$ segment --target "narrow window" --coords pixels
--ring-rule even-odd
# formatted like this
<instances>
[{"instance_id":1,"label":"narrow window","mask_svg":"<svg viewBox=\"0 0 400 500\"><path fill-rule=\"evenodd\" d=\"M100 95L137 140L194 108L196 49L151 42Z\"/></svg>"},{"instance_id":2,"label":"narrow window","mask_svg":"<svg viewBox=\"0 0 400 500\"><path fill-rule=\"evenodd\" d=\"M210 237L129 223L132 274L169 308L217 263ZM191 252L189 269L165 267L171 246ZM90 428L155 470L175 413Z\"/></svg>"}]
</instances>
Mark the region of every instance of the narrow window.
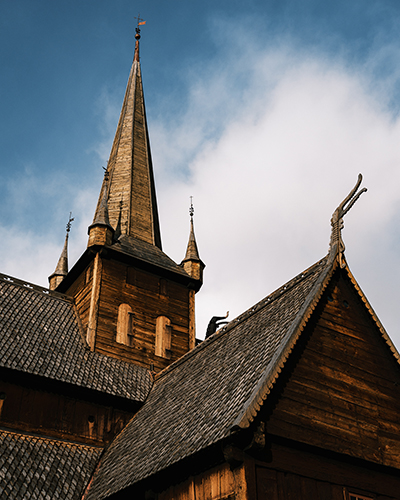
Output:
<instances>
[{"instance_id":1,"label":"narrow window","mask_svg":"<svg viewBox=\"0 0 400 500\"><path fill-rule=\"evenodd\" d=\"M167 294L167 280L161 278L159 284L160 291L160 295L166 296Z\"/></svg>"},{"instance_id":2,"label":"narrow window","mask_svg":"<svg viewBox=\"0 0 400 500\"><path fill-rule=\"evenodd\" d=\"M155 353L156 355L167 359L171 359L171 335L172 329L170 319L164 316L158 316L156 322L156 330Z\"/></svg>"},{"instance_id":3,"label":"narrow window","mask_svg":"<svg viewBox=\"0 0 400 500\"><path fill-rule=\"evenodd\" d=\"M131 307L127 304L121 304L118 310L117 329L116 342L127 345L131 345L131 339L134 334L134 316Z\"/></svg>"},{"instance_id":4,"label":"narrow window","mask_svg":"<svg viewBox=\"0 0 400 500\"><path fill-rule=\"evenodd\" d=\"M135 285L136 283L136 273L134 268L128 267L127 270L126 280L128 284Z\"/></svg>"}]
</instances>

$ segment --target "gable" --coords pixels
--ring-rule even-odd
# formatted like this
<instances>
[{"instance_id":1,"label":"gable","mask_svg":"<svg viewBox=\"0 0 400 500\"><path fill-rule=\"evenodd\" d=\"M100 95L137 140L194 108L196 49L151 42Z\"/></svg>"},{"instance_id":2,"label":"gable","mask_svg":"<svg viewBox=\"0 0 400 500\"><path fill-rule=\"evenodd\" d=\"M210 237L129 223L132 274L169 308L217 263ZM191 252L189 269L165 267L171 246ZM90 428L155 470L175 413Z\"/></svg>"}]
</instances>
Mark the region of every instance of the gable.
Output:
<instances>
[{"instance_id":1,"label":"gable","mask_svg":"<svg viewBox=\"0 0 400 500\"><path fill-rule=\"evenodd\" d=\"M148 478L160 472L232 435L237 429L236 421L245 411L261 383L276 373L277 352L287 344L292 335L291 328L308 297L327 270L327 262L325 258L261 301L238 318L199 345L165 370L158 376L145 404L105 452L88 494L87 500L99 500ZM115 467L122 455L132 465L128 469Z\"/></svg>"},{"instance_id":2,"label":"gable","mask_svg":"<svg viewBox=\"0 0 400 500\"><path fill-rule=\"evenodd\" d=\"M276 405L267 421L268 433L392 467L400 467L400 400L399 396L400 378L399 366L379 330L350 280L346 270L337 270L312 317L298 347L296 362L286 368L291 370Z\"/></svg>"}]
</instances>

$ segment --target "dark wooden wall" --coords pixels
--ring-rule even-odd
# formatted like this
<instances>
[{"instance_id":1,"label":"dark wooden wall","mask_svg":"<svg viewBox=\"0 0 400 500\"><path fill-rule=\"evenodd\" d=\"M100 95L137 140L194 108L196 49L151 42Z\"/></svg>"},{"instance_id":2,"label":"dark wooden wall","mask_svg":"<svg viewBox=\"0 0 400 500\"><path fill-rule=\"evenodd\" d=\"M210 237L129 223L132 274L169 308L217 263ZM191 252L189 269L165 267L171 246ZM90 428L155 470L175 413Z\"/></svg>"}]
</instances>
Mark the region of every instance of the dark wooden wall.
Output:
<instances>
[{"instance_id":1,"label":"dark wooden wall","mask_svg":"<svg viewBox=\"0 0 400 500\"><path fill-rule=\"evenodd\" d=\"M231 465L226 462L180 480L170 475L172 485L155 494L158 484L156 477L150 483L154 500L349 500L349 493L356 494L375 500L395 500L400 498L400 472L378 466L372 467L360 462L341 461L340 456L333 457L323 451L316 453L307 449L296 448L276 442L269 442L267 460L255 459L247 454L243 454L243 461ZM135 490L131 490L130 495L124 496L124 492L114 498L143 498Z\"/></svg>"},{"instance_id":2,"label":"dark wooden wall","mask_svg":"<svg viewBox=\"0 0 400 500\"><path fill-rule=\"evenodd\" d=\"M86 335L86 331L88 324L90 301L93 283L93 262L91 262L84 272L76 279L66 293L73 297L82 326L84 335Z\"/></svg>"},{"instance_id":3,"label":"dark wooden wall","mask_svg":"<svg viewBox=\"0 0 400 500\"><path fill-rule=\"evenodd\" d=\"M349 493L358 494L378 500L392 500L400 498L400 473L391 469L385 469L379 466L373 467L361 462L341 461L339 456L333 457L323 453L315 454L308 450L294 449L282 444L272 443L269 451L271 459L267 462L249 460L247 464L247 471L249 499L266 500L348 500Z\"/></svg>"},{"instance_id":4,"label":"dark wooden wall","mask_svg":"<svg viewBox=\"0 0 400 500\"><path fill-rule=\"evenodd\" d=\"M2 398L0 417L0 426L43 435L81 442L94 445L103 445L111 441L114 436L119 433L135 413L127 411L55 393L5 381L0 381L0 391Z\"/></svg>"},{"instance_id":5,"label":"dark wooden wall","mask_svg":"<svg viewBox=\"0 0 400 500\"><path fill-rule=\"evenodd\" d=\"M384 465L400 468L400 371L397 363L349 280L342 275L336 277L320 310L316 312L318 318L307 343L267 423L268 433L287 438Z\"/></svg>"}]
</instances>

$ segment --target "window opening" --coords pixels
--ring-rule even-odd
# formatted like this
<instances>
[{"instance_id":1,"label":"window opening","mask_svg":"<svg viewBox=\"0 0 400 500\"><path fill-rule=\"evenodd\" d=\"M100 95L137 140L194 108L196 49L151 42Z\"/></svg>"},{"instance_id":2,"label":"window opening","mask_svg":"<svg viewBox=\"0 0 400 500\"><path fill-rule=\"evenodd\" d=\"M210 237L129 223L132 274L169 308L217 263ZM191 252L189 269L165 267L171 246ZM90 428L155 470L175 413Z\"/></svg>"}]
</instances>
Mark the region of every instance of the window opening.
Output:
<instances>
[{"instance_id":1,"label":"window opening","mask_svg":"<svg viewBox=\"0 0 400 500\"><path fill-rule=\"evenodd\" d=\"M166 296L167 294L167 280L161 278L159 283L160 289L160 295Z\"/></svg>"},{"instance_id":2,"label":"window opening","mask_svg":"<svg viewBox=\"0 0 400 500\"><path fill-rule=\"evenodd\" d=\"M134 335L135 327L134 314L130 305L126 304L120 304L118 310L117 329L116 342L130 346L132 342L132 338Z\"/></svg>"},{"instance_id":3,"label":"window opening","mask_svg":"<svg viewBox=\"0 0 400 500\"><path fill-rule=\"evenodd\" d=\"M171 358L172 351L171 350L171 341L172 327L169 318L162 316L158 316L156 322L156 332L155 353L156 355L167 359Z\"/></svg>"}]
</instances>

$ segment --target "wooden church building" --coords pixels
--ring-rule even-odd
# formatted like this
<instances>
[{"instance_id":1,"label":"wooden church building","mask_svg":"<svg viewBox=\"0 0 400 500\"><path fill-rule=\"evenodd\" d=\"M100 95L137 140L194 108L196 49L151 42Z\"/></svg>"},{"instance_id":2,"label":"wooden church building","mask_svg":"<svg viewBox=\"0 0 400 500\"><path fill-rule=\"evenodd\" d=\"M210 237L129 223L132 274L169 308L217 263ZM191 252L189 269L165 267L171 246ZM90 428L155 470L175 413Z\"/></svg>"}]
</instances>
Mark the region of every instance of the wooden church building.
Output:
<instances>
[{"instance_id":1,"label":"wooden church building","mask_svg":"<svg viewBox=\"0 0 400 500\"><path fill-rule=\"evenodd\" d=\"M397 351L348 267L341 235L344 216L364 190L359 190L361 180L333 214L329 254L200 343L195 340L195 295L202 285L204 264L200 259L191 218L189 241L183 262L176 264L162 250L153 171L144 104L137 32L135 53L116 133L92 225L88 228L88 244L77 263L68 271L67 256L68 231L63 252L46 289L0 274L0 499L73 500L131 499L154 500L400 500L400 365Z\"/></svg>"}]
</instances>

